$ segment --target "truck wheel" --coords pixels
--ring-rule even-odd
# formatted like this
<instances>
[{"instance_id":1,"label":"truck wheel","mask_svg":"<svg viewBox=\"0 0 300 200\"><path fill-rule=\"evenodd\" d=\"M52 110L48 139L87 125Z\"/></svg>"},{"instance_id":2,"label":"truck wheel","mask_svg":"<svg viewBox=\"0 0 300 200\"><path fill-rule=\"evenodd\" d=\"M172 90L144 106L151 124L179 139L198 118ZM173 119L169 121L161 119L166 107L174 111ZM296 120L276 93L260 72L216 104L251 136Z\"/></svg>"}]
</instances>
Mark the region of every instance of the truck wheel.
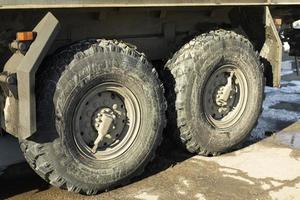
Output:
<instances>
[{"instance_id":1,"label":"truck wheel","mask_svg":"<svg viewBox=\"0 0 300 200\"><path fill-rule=\"evenodd\" d=\"M126 183L133 177L140 174L146 165L154 156L156 148L160 144L165 123L165 114L166 104L163 94L163 88L156 71L141 53L137 52L135 48L120 42L103 40L91 40L73 45L62 51L44 63L43 70L40 70L37 80L37 100L38 132L28 139L20 141L26 160L37 173L52 185L72 191L90 195Z\"/></svg>"},{"instance_id":2,"label":"truck wheel","mask_svg":"<svg viewBox=\"0 0 300 200\"><path fill-rule=\"evenodd\" d=\"M217 30L199 36L194 39L185 45L167 62L166 66L171 72L175 80L174 92L176 95L176 100L175 104L177 117L177 125L180 131L180 137L183 143L190 152L208 156L215 155L228 151L240 143L245 139L256 124L262 108L263 95L264 89L263 74L258 55L254 52L252 44L246 38L231 31Z\"/></svg>"}]
</instances>

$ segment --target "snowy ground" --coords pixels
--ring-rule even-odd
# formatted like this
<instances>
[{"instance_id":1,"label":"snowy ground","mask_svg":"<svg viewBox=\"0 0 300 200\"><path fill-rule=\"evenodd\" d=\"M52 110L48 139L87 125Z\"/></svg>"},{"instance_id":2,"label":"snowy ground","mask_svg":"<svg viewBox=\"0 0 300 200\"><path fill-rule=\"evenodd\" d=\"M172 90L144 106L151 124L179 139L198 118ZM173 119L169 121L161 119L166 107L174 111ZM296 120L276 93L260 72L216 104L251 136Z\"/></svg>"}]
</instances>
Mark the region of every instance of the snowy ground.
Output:
<instances>
[{"instance_id":1,"label":"snowy ground","mask_svg":"<svg viewBox=\"0 0 300 200\"><path fill-rule=\"evenodd\" d=\"M259 120L257 127L252 131L251 135L250 140L258 140L266 137L266 132L268 133L277 131L281 130L291 124L295 122L300 120L300 77L296 77L292 70L291 65L291 61L284 61L282 65L281 75L282 74L281 88L276 88L266 87L265 90L266 97L263 106L263 112Z\"/></svg>"}]
</instances>

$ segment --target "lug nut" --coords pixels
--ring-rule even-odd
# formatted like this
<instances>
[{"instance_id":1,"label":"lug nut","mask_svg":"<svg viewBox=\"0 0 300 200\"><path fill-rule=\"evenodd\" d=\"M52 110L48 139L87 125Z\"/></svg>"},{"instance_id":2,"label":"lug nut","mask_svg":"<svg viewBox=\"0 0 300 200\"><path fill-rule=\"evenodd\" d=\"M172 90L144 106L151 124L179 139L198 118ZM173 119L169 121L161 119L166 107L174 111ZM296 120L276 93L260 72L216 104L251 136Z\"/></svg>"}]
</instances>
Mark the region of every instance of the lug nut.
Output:
<instances>
[{"instance_id":1,"label":"lug nut","mask_svg":"<svg viewBox=\"0 0 300 200\"><path fill-rule=\"evenodd\" d=\"M112 110L115 110L119 107L118 106L117 104L113 104L112 108L114 109Z\"/></svg>"},{"instance_id":2,"label":"lug nut","mask_svg":"<svg viewBox=\"0 0 300 200\"><path fill-rule=\"evenodd\" d=\"M112 136L108 134L105 136L105 137L109 139L112 139Z\"/></svg>"}]
</instances>

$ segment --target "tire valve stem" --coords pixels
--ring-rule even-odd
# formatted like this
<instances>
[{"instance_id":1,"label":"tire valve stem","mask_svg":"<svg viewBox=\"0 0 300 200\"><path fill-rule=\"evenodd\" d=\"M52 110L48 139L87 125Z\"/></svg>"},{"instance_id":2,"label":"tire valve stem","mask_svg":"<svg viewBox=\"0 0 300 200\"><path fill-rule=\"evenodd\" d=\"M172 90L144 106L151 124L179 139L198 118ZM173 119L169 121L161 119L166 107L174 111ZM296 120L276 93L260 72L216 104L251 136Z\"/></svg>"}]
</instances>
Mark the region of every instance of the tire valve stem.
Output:
<instances>
[{"instance_id":1,"label":"tire valve stem","mask_svg":"<svg viewBox=\"0 0 300 200\"><path fill-rule=\"evenodd\" d=\"M103 113L101 119L102 120L96 120L95 126L97 130L98 135L95 141L94 140L94 145L92 149L92 153L93 151L94 155L97 151L99 144L108 133L110 129L112 124L113 124L113 116L107 113Z\"/></svg>"}]
</instances>

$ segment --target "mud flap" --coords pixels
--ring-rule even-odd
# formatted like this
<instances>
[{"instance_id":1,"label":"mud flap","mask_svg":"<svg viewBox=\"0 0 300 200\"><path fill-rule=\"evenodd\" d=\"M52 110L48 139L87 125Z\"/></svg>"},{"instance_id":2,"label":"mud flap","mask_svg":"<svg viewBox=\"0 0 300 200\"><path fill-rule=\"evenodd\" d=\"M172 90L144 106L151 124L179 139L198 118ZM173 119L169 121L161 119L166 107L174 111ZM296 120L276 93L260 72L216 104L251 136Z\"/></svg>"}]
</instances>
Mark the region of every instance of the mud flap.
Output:
<instances>
[{"instance_id":1,"label":"mud flap","mask_svg":"<svg viewBox=\"0 0 300 200\"><path fill-rule=\"evenodd\" d=\"M36 113L35 90L35 74L42 61L47 54L59 31L59 21L49 12L38 24L32 31L36 33L36 37L25 55L18 51L9 59L4 68L4 72L8 74L16 74L17 82L17 96L11 94L6 97L3 114L2 127L9 133L23 139L27 138L36 132Z\"/></svg>"},{"instance_id":2,"label":"mud flap","mask_svg":"<svg viewBox=\"0 0 300 200\"><path fill-rule=\"evenodd\" d=\"M262 49L260 53L260 56L264 58L268 61L269 61L272 67L273 76L273 87L280 87L281 77L280 72L281 74L281 70L282 50L282 43L275 25L271 14L269 8L270 7L265 7L265 42Z\"/></svg>"}]
</instances>

